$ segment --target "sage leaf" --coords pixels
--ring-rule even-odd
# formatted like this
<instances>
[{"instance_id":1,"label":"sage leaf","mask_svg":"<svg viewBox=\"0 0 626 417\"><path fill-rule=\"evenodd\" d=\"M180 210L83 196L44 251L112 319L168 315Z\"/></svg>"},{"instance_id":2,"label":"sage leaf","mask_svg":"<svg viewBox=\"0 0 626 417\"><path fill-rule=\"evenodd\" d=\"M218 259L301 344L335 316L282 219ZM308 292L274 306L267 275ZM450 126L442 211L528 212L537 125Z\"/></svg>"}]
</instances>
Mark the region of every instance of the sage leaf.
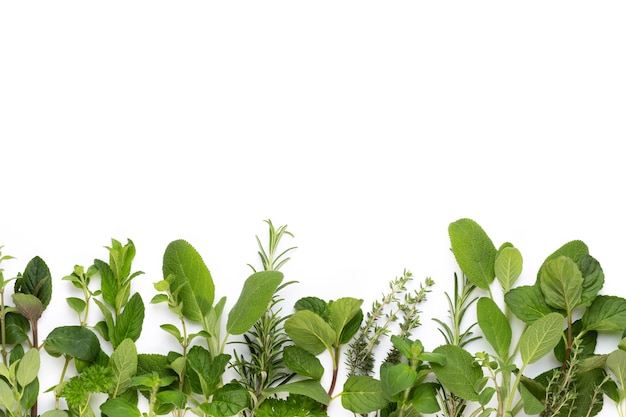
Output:
<instances>
[{"instance_id":1,"label":"sage leaf","mask_svg":"<svg viewBox=\"0 0 626 417\"><path fill-rule=\"evenodd\" d=\"M455 258L462 271L467 277L469 281L479 288L488 290L490 283L495 279L495 262L497 251L493 243L481 227L474 221L470 219L460 219L450 224L448 230L452 248Z\"/></svg>"},{"instance_id":2,"label":"sage leaf","mask_svg":"<svg viewBox=\"0 0 626 417\"><path fill-rule=\"evenodd\" d=\"M561 338L563 330L564 317L560 314L555 312L547 315L537 320L533 323L529 325L525 332L521 336L519 342L521 358L525 365L531 364L539 360L551 351L558 343Z\"/></svg>"},{"instance_id":3,"label":"sage leaf","mask_svg":"<svg viewBox=\"0 0 626 417\"><path fill-rule=\"evenodd\" d=\"M592 303L585 311L582 316L583 330L588 331L592 330L599 331L613 331L622 332L626 327L626 300L620 297L614 296L606 296L602 295L596 297Z\"/></svg>"},{"instance_id":4,"label":"sage leaf","mask_svg":"<svg viewBox=\"0 0 626 417\"><path fill-rule=\"evenodd\" d=\"M269 394L286 393L302 395L310 398L322 404L328 405L330 402L330 397L319 381L313 380L303 380L285 384L265 390L263 394Z\"/></svg>"},{"instance_id":5,"label":"sage leaf","mask_svg":"<svg viewBox=\"0 0 626 417\"><path fill-rule=\"evenodd\" d=\"M583 283L582 274L578 268L577 264L570 258L565 256L561 256L545 263L539 279L540 287L544 295L547 304L554 308L566 311L569 315L574 308L580 304L582 295Z\"/></svg>"},{"instance_id":6,"label":"sage leaf","mask_svg":"<svg viewBox=\"0 0 626 417\"><path fill-rule=\"evenodd\" d=\"M49 333L44 343L44 348L51 356L58 357L62 355L69 356L87 362L91 362L96 359L100 350L100 344L98 338L92 331L85 327L79 326L62 326L54 329Z\"/></svg>"},{"instance_id":7,"label":"sage leaf","mask_svg":"<svg viewBox=\"0 0 626 417\"><path fill-rule=\"evenodd\" d=\"M298 346L291 345L289 346L285 346L283 350L283 359L285 366L297 374L311 378L315 380L320 380L322 377L324 372L324 368L319 359L309 352Z\"/></svg>"},{"instance_id":8,"label":"sage leaf","mask_svg":"<svg viewBox=\"0 0 626 417\"><path fill-rule=\"evenodd\" d=\"M267 309L278 287L283 279L283 273L276 271L260 271L251 275L245 282L239 298L229 313L226 326L227 332L233 335L239 335L248 331Z\"/></svg>"},{"instance_id":9,"label":"sage leaf","mask_svg":"<svg viewBox=\"0 0 626 417\"><path fill-rule=\"evenodd\" d=\"M402 393L407 389L411 388L417 379L417 372L408 365L404 363L394 364L385 361L380 368L380 380L383 392L383 393L388 401L398 401L398 398L394 398L397 394Z\"/></svg>"},{"instance_id":10,"label":"sage leaf","mask_svg":"<svg viewBox=\"0 0 626 417\"><path fill-rule=\"evenodd\" d=\"M114 371L116 383L113 392L114 397L126 391L130 386L132 377L136 375L138 363L137 352L136 345L132 339L127 338L123 340L113 352L110 358L110 365L113 371Z\"/></svg>"},{"instance_id":11,"label":"sage leaf","mask_svg":"<svg viewBox=\"0 0 626 417\"><path fill-rule=\"evenodd\" d=\"M521 274L523 266L523 259L521 253L517 248L511 247L503 247L498 253L495 261L494 270L496 276L505 294L510 290Z\"/></svg>"},{"instance_id":12,"label":"sage leaf","mask_svg":"<svg viewBox=\"0 0 626 417\"><path fill-rule=\"evenodd\" d=\"M358 375L351 376L344 382L343 391L341 395L341 403L344 408L356 414L365 414L379 410L387 406L388 402L384 397L381 382L370 376L365 376Z\"/></svg>"},{"instance_id":13,"label":"sage leaf","mask_svg":"<svg viewBox=\"0 0 626 417\"><path fill-rule=\"evenodd\" d=\"M504 314L492 299L485 297L481 297L477 303L477 315L478 323L486 339L494 349L497 354L500 358L507 358L512 337L512 331L508 320Z\"/></svg>"},{"instance_id":14,"label":"sage leaf","mask_svg":"<svg viewBox=\"0 0 626 417\"><path fill-rule=\"evenodd\" d=\"M137 341L141 334L145 313L145 309L143 301L139 293L135 293L128 301L124 307L124 309L120 314L115 325L111 341L114 348L115 348L124 340L128 338L134 341Z\"/></svg>"},{"instance_id":15,"label":"sage leaf","mask_svg":"<svg viewBox=\"0 0 626 417\"><path fill-rule=\"evenodd\" d=\"M170 290L176 297L178 304L182 304L182 315L190 321L200 322L209 311L214 301L214 284L209 270L200 255L192 245L183 240L175 240L168 245L163 256L163 275L165 279L170 278Z\"/></svg>"},{"instance_id":16,"label":"sage leaf","mask_svg":"<svg viewBox=\"0 0 626 417\"><path fill-rule=\"evenodd\" d=\"M440 383L460 398L470 401L479 401L479 395L474 388L475 384L484 376L482 369L476 362L471 354L459 347L454 345L443 345L436 348L433 353L443 354L446 358L446 365L440 365L435 363L431 363L431 367Z\"/></svg>"},{"instance_id":17,"label":"sage leaf","mask_svg":"<svg viewBox=\"0 0 626 417\"><path fill-rule=\"evenodd\" d=\"M545 301L544 296L538 285L531 286L520 286L512 289L504 295L504 300L506 304L517 318L529 325L538 319L554 311Z\"/></svg>"},{"instance_id":18,"label":"sage leaf","mask_svg":"<svg viewBox=\"0 0 626 417\"><path fill-rule=\"evenodd\" d=\"M286 320L284 326L285 331L293 341L296 344L314 355L318 355L326 350L331 350L337 335L333 328L318 315L310 310L300 310L295 313Z\"/></svg>"},{"instance_id":19,"label":"sage leaf","mask_svg":"<svg viewBox=\"0 0 626 417\"><path fill-rule=\"evenodd\" d=\"M16 379L20 386L24 387L34 381L37 377L40 367L40 358L39 351L36 349L32 348L27 351L19 362L16 374Z\"/></svg>"}]
</instances>

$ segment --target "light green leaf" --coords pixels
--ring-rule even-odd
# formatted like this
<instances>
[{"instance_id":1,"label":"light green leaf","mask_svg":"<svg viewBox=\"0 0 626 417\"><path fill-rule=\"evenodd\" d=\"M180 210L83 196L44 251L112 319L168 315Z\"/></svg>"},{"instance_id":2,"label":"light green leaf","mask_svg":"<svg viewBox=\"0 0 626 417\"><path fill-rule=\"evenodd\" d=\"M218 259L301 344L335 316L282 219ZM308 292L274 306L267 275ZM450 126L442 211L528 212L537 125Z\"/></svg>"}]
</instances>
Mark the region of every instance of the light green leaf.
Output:
<instances>
[{"instance_id":1,"label":"light green leaf","mask_svg":"<svg viewBox=\"0 0 626 417\"><path fill-rule=\"evenodd\" d=\"M116 377L116 386L112 395L116 396L124 392L128 388L130 387L131 379L137 373L137 349L132 339L124 339L112 353L110 359L110 365L114 372Z\"/></svg>"},{"instance_id":2,"label":"light green leaf","mask_svg":"<svg viewBox=\"0 0 626 417\"><path fill-rule=\"evenodd\" d=\"M587 246L583 241L579 240L574 240L565 244L558 249L546 258L543 263L538 272L537 278L539 278L546 263L552 260L556 259L561 256L566 256L576 261L582 256L589 254L589 250Z\"/></svg>"},{"instance_id":3,"label":"light green leaf","mask_svg":"<svg viewBox=\"0 0 626 417\"><path fill-rule=\"evenodd\" d=\"M261 271L251 275L245 282L239 298L233 307L228 316L226 328L228 333L235 335L243 334L251 328L267 309L276 290L283 279L283 274L278 271Z\"/></svg>"},{"instance_id":4,"label":"light green leaf","mask_svg":"<svg viewBox=\"0 0 626 417\"><path fill-rule=\"evenodd\" d=\"M550 313L531 324L521 336L519 341L521 357L524 364L530 364L536 362L550 352L558 343L562 335L564 323L564 317L558 313Z\"/></svg>"},{"instance_id":5,"label":"light green leaf","mask_svg":"<svg viewBox=\"0 0 626 417\"><path fill-rule=\"evenodd\" d=\"M581 300L583 285L583 281L582 274L574 261L570 257L562 256L544 263L539 279L539 283L547 304L554 308L564 310L569 313L580 304Z\"/></svg>"},{"instance_id":6,"label":"light green leaf","mask_svg":"<svg viewBox=\"0 0 626 417\"><path fill-rule=\"evenodd\" d=\"M502 287L505 294L509 291L521 274L523 265L523 259L521 253L517 248L511 247L505 247L499 251L496 259L494 268L496 277Z\"/></svg>"},{"instance_id":7,"label":"light green leaf","mask_svg":"<svg viewBox=\"0 0 626 417\"><path fill-rule=\"evenodd\" d=\"M16 374L16 378L18 383L23 387L29 384L36 379L40 368L40 359L39 350L32 348L27 351L19 362Z\"/></svg>"},{"instance_id":8,"label":"light green leaf","mask_svg":"<svg viewBox=\"0 0 626 417\"><path fill-rule=\"evenodd\" d=\"M193 246L183 240L175 240L169 244L165 251L163 259L163 277L169 281L172 294L176 294L177 302L183 305L183 314L189 321L200 322L209 311L214 300L214 284L210 273L202 258Z\"/></svg>"},{"instance_id":9,"label":"light green leaf","mask_svg":"<svg viewBox=\"0 0 626 417\"><path fill-rule=\"evenodd\" d=\"M39 417L68 417L68 415L66 411L62 410L49 410L45 412Z\"/></svg>"},{"instance_id":10,"label":"light green leaf","mask_svg":"<svg viewBox=\"0 0 626 417\"><path fill-rule=\"evenodd\" d=\"M248 406L248 393L244 388L235 383L223 385L215 394L211 402L202 404L200 407L206 414L216 417L228 417L237 415L242 410Z\"/></svg>"},{"instance_id":11,"label":"light green leaf","mask_svg":"<svg viewBox=\"0 0 626 417\"><path fill-rule=\"evenodd\" d=\"M100 405L101 412L109 417L141 417L141 414L137 406L124 399L120 398L112 398L114 399L109 399Z\"/></svg>"},{"instance_id":12,"label":"light green leaf","mask_svg":"<svg viewBox=\"0 0 626 417\"><path fill-rule=\"evenodd\" d=\"M263 393L268 395L280 393L286 393L304 395L322 404L328 405L330 402L330 398L325 390L322 386L319 381L313 380L302 380L277 386L277 387L267 389Z\"/></svg>"},{"instance_id":13,"label":"light green leaf","mask_svg":"<svg viewBox=\"0 0 626 417\"><path fill-rule=\"evenodd\" d=\"M417 379L417 372L408 365L404 363L394 364L385 361L380 368L380 378L381 384L385 398L389 401L399 401L395 397L396 395L413 386L413 385Z\"/></svg>"},{"instance_id":14,"label":"light green leaf","mask_svg":"<svg viewBox=\"0 0 626 417\"><path fill-rule=\"evenodd\" d=\"M470 219L461 219L450 224L448 230L453 253L459 266L470 282L479 288L487 290L490 284L495 278L495 270L494 270L497 251L492 241L480 226L474 221Z\"/></svg>"},{"instance_id":15,"label":"light green leaf","mask_svg":"<svg viewBox=\"0 0 626 417\"><path fill-rule=\"evenodd\" d=\"M500 358L508 358L509 350L512 337L512 331L508 320L504 314L492 299L485 297L481 297L477 303L477 315L478 323L486 339L494 349L497 354Z\"/></svg>"},{"instance_id":16,"label":"light green leaf","mask_svg":"<svg viewBox=\"0 0 626 417\"><path fill-rule=\"evenodd\" d=\"M12 390L9 386L4 380L0 379L0 405L9 410L12 410L14 406L16 401Z\"/></svg>"},{"instance_id":17,"label":"light green leaf","mask_svg":"<svg viewBox=\"0 0 626 417\"><path fill-rule=\"evenodd\" d=\"M470 401L479 401L479 396L474 388L475 384L484 376L482 369L476 362L471 354L459 347L454 345L444 345L437 348L432 352L444 355L446 358L446 362L444 366L434 363L430 364L437 378L442 385L461 398Z\"/></svg>"},{"instance_id":18,"label":"light green leaf","mask_svg":"<svg viewBox=\"0 0 626 417\"><path fill-rule=\"evenodd\" d=\"M342 407L356 414L365 414L379 410L387 406L388 402L384 397L381 382L370 376L360 376L359 375L349 377L344 384L343 391L341 396Z\"/></svg>"},{"instance_id":19,"label":"light green leaf","mask_svg":"<svg viewBox=\"0 0 626 417\"><path fill-rule=\"evenodd\" d=\"M285 346L283 350L283 360L286 366L292 371L303 376L309 377L315 380L320 380L322 377L324 372L324 368L319 359L309 352L298 346L292 345L288 346Z\"/></svg>"},{"instance_id":20,"label":"light green leaf","mask_svg":"<svg viewBox=\"0 0 626 417\"><path fill-rule=\"evenodd\" d=\"M328 320L332 328L334 329L338 336L342 333L345 327L359 312L363 300L350 297L343 297L329 302L328 307ZM335 344L339 344L339 340L337 340Z\"/></svg>"},{"instance_id":21,"label":"light green leaf","mask_svg":"<svg viewBox=\"0 0 626 417\"><path fill-rule=\"evenodd\" d=\"M86 302L82 299L74 297L67 297L66 300L71 309L80 314L81 313L85 310L86 306Z\"/></svg>"},{"instance_id":22,"label":"light green leaf","mask_svg":"<svg viewBox=\"0 0 626 417\"><path fill-rule=\"evenodd\" d=\"M306 350L314 355L318 355L326 350L331 350L337 335L333 328L318 315L310 310L300 310L295 313L285 321L284 328L286 332L295 344Z\"/></svg>"},{"instance_id":23,"label":"light green leaf","mask_svg":"<svg viewBox=\"0 0 626 417\"><path fill-rule=\"evenodd\" d=\"M626 327L626 299L615 296L597 296L589 308L586 309L582 317L583 328L586 332L592 330L599 331L613 331L622 332Z\"/></svg>"},{"instance_id":24,"label":"light green leaf","mask_svg":"<svg viewBox=\"0 0 626 417\"><path fill-rule=\"evenodd\" d=\"M615 376L619 385L622 389L626 388L626 351L618 349L609 354L606 360L606 365L609 369Z\"/></svg>"}]
</instances>

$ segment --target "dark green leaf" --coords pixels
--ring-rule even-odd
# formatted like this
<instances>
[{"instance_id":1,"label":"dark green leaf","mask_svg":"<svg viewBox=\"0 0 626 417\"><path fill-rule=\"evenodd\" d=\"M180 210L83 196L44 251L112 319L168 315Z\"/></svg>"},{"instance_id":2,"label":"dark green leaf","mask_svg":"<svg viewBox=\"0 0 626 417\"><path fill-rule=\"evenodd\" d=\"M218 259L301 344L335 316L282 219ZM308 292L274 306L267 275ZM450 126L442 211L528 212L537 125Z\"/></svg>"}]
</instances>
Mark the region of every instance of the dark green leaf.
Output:
<instances>
[{"instance_id":1,"label":"dark green leaf","mask_svg":"<svg viewBox=\"0 0 626 417\"><path fill-rule=\"evenodd\" d=\"M112 307L115 307L116 303L116 298L119 291L119 285L110 266L105 262L101 260L97 259L94 261L94 265L100 274L101 280L102 297L107 304Z\"/></svg>"},{"instance_id":2,"label":"dark green leaf","mask_svg":"<svg viewBox=\"0 0 626 417\"><path fill-rule=\"evenodd\" d=\"M100 350L100 344L96 335L90 330L85 327L79 326L62 326L52 330L44 342L44 349L52 356L59 357L57 356L65 355L88 362L95 360Z\"/></svg>"},{"instance_id":3,"label":"dark green leaf","mask_svg":"<svg viewBox=\"0 0 626 417\"><path fill-rule=\"evenodd\" d=\"M597 341L597 331L589 331L584 333L580 342L579 349L577 355L578 359L584 359L594 355ZM567 328L563 331L563 336L554 350L554 353L557 360L562 363L565 359L565 340L567 340ZM572 334L574 338L578 338L582 330L582 320L577 320L572 323Z\"/></svg>"},{"instance_id":4,"label":"dark green leaf","mask_svg":"<svg viewBox=\"0 0 626 417\"><path fill-rule=\"evenodd\" d=\"M141 414L137 406L124 399L120 398L113 398L107 400L99 406L102 413L108 417L141 417Z\"/></svg>"},{"instance_id":5,"label":"dark green leaf","mask_svg":"<svg viewBox=\"0 0 626 417\"><path fill-rule=\"evenodd\" d=\"M338 336L341 336L344 329L353 318L358 315L363 300L350 297L346 297L331 301L328 303L328 322L335 331ZM350 330L351 335L346 335L351 337L360 326L360 322L356 326L353 323ZM337 339L337 344L340 344L340 338Z\"/></svg>"},{"instance_id":6,"label":"dark green leaf","mask_svg":"<svg viewBox=\"0 0 626 417\"><path fill-rule=\"evenodd\" d=\"M12 296L14 304L19 311L22 316L23 316L31 322L35 322L38 321L42 314L43 310L43 306L40 300L35 295L21 293L17 293Z\"/></svg>"},{"instance_id":7,"label":"dark green leaf","mask_svg":"<svg viewBox=\"0 0 626 417\"><path fill-rule=\"evenodd\" d=\"M626 300L620 297L614 296L597 296L589 308L585 310L582 318L583 328L586 331L594 330L597 331L613 331L622 332L626 327Z\"/></svg>"},{"instance_id":8,"label":"dark green leaf","mask_svg":"<svg viewBox=\"0 0 626 417\"><path fill-rule=\"evenodd\" d=\"M228 417L236 415L242 410L246 408L249 400L247 391L240 386L234 383L230 383L223 386L216 392L211 402L203 404L199 407L206 413L215 417Z\"/></svg>"},{"instance_id":9,"label":"dark green leaf","mask_svg":"<svg viewBox=\"0 0 626 417\"><path fill-rule=\"evenodd\" d=\"M51 300L52 292L52 278L48 267L41 257L36 256L28 263L22 276L21 276L16 280L15 289L15 293L31 294L38 298L42 304L42 310L45 310Z\"/></svg>"},{"instance_id":10,"label":"dark green leaf","mask_svg":"<svg viewBox=\"0 0 626 417\"><path fill-rule=\"evenodd\" d=\"M495 270L494 270L497 251L492 241L480 226L474 221L470 219L461 219L450 224L448 230L452 248L455 257L458 264L467 277L476 287L487 290L490 283L495 279Z\"/></svg>"},{"instance_id":11,"label":"dark green leaf","mask_svg":"<svg viewBox=\"0 0 626 417\"><path fill-rule=\"evenodd\" d=\"M40 385L37 377L32 382L25 386L20 401L22 408L26 410L31 408L37 401L39 394Z\"/></svg>"},{"instance_id":12,"label":"dark green leaf","mask_svg":"<svg viewBox=\"0 0 626 417\"><path fill-rule=\"evenodd\" d=\"M283 350L283 360L286 366L292 371L304 376L309 377L315 380L320 380L322 377L324 372L324 368L319 359L309 352L300 347L293 345L289 346L285 346Z\"/></svg>"},{"instance_id":13,"label":"dark green leaf","mask_svg":"<svg viewBox=\"0 0 626 417\"><path fill-rule=\"evenodd\" d=\"M27 340L29 336L28 333L30 330L30 326L28 320L20 314L14 313L7 313L5 316L5 335L6 339L5 340L8 345L16 345L21 343Z\"/></svg>"},{"instance_id":14,"label":"dark green leaf","mask_svg":"<svg viewBox=\"0 0 626 417\"><path fill-rule=\"evenodd\" d=\"M288 335L297 345L315 355L318 355L326 350L330 351L337 336L333 328L318 315L310 310L300 310L295 313L285 321L284 328Z\"/></svg>"},{"instance_id":15,"label":"dark green leaf","mask_svg":"<svg viewBox=\"0 0 626 417\"><path fill-rule=\"evenodd\" d=\"M123 340L128 338L135 341L139 338L142 330L145 311L144 303L139 293L135 293L128 301L124 307L124 309L118 317L113 334L114 336L111 341L115 349Z\"/></svg>"},{"instance_id":16,"label":"dark green leaf","mask_svg":"<svg viewBox=\"0 0 626 417\"><path fill-rule=\"evenodd\" d=\"M262 271L253 274L246 280L239 298L229 313L226 326L227 332L234 335L242 334L249 330L268 308L277 288L283 280L283 273L276 271Z\"/></svg>"},{"instance_id":17,"label":"dark green leaf","mask_svg":"<svg viewBox=\"0 0 626 417\"><path fill-rule=\"evenodd\" d=\"M328 303L320 298L314 297L305 297L300 299L295 303L294 308L297 311L304 310L308 310L312 311L317 314L325 320L327 320L328 315L327 314Z\"/></svg>"},{"instance_id":18,"label":"dark green leaf","mask_svg":"<svg viewBox=\"0 0 626 417\"><path fill-rule=\"evenodd\" d=\"M339 345L343 345L349 342L359 330L364 317L362 309L359 309L355 315L346 323L339 337Z\"/></svg>"},{"instance_id":19,"label":"dark green leaf","mask_svg":"<svg viewBox=\"0 0 626 417\"><path fill-rule=\"evenodd\" d=\"M537 285L531 286L522 286L512 289L504 295L504 299L506 304L516 316L518 318L527 324L531 323L538 319L547 315L554 311L545 301L543 294Z\"/></svg>"},{"instance_id":20,"label":"dark green leaf","mask_svg":"<svg viewBox=\"0 0 626 417\"><path fill-rule=\"evenodd\" d=\"M583 290L581 300L581 305L586 306L590 305L604 285L604 274L599 262L596 259L589 255L583 255L578 258L577 263L578 267L582 274L583 278Z\"/></svg>"}]
</instances>

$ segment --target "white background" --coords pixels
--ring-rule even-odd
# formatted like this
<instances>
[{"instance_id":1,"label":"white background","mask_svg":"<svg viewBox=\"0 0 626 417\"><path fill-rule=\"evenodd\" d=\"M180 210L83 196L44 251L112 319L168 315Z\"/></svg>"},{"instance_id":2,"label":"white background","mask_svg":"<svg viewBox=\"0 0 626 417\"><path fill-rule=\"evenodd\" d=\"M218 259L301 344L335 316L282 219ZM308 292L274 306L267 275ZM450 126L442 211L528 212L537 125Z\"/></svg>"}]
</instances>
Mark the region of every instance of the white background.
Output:
<instances>
[{"instance_id":1,"label":"white background","mask_svg":"<svg viewBox=\"0 0 626 417\"><path fill-rule=\"evenodd\" d=\"M37 1L0 4L0 245L17 259L3 263L7 278L16 275L35 254L45 259L54 276L54 299L41 321L41 335L74 318L63 302L70 285L60 279L77 264L88 266L95 258L106 259L111 237L137 244L136 269L146 272L134 284L148 302L155 293L151 284L161 279L161 256L168 242L184 237L199 250L212 272L218 296L227 295L231 306L250 270L245 264L257 262L254 235L264 236L268 217L277 225L288 224L298 248L284 270L288 279L300 281L285 292L287 311L300 296L313 295L328 299L350 296L364 299L367 308L406 267L414 273L416 285L429 275L437 283L423 307L423 328L416 334L430 351L443 342L430 318L445 317L445 297L457 269L449 250L447 224L465 216L480 223L497 245L511 240L526 259L520 284L533 282L538 267L547 255L568 240L583 239L603 266L607 280L603 293L624 296L624 151L626 100L626 8L622 2L367 2L239 2ZM172 319L162 306L151 306L139 344L143 351L162 353L168 337L157 326ZM348 415L337 401L331 407L331 416ZM608 401L602 415L614 415L614 405ZM615 340L600 349L613 350Z\"/></svg>"}]
</instances>

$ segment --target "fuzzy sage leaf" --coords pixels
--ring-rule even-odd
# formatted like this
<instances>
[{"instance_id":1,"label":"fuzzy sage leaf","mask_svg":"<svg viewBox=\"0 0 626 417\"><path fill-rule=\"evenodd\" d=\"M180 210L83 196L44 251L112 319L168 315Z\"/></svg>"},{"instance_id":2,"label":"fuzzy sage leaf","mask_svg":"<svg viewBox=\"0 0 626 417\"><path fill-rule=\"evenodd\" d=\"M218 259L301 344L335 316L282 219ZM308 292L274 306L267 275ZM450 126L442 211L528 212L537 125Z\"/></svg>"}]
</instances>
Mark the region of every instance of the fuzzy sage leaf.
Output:
<instances>
[{"instance_id":1,"label":"fuzzy sage leaf","mask_svg":"<svg viewBox=\"0 0 626 417\"><path fill-rule=\"evenodd\" d=\"M460 219L450 224L448 230L453 253L458 264L470 282L472 282L476 287L487 290L495 277L495 270L494 270L497 251L492 241L481 227L474 221L470 219Z\"/></svg>"}]
</instances>

